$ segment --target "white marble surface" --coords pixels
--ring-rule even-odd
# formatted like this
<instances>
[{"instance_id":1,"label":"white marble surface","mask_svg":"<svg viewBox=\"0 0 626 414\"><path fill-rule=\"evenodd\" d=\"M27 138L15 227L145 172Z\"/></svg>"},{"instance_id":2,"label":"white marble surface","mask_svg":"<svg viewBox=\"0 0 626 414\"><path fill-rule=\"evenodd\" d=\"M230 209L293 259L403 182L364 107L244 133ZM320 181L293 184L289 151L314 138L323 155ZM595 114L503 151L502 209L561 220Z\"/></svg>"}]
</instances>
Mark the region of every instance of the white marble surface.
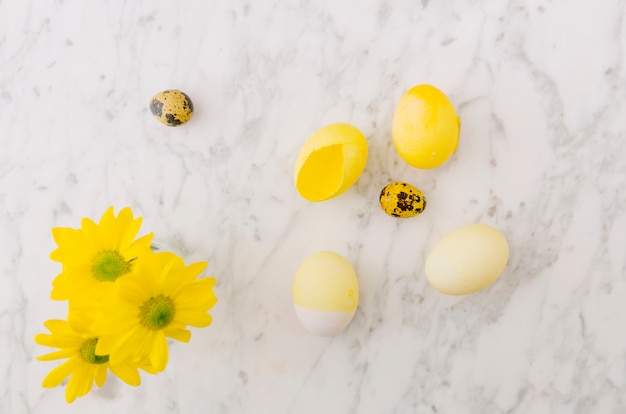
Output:
<instances>
[{"instance_id":1,"label":"white marble surface","mask_svg":"<svg viewBox=\"0 0 626 414\"><path fill-rule=\"evenodd\" d=\"M626 413L626 16L623 1L332 1L60 1L0 0L0 413ZM212 326L194 330L190 344L173 343L167 370L132 389L111 376L105 386L67 406L63 386L46 391L39 384L55 363L33 360L49 349L33 344L46 319L65 317L65 304L49 300L51 281L61 269L47 257L55 246L50 231L53 226L77 227L82 217L98 218L109 205L128 206L144 218L142 233L151 232L193 261L209 260L208 272L218 279ZM493 225L507 236L511 249L510 263L499 281L480 294L450 298L431 289L423 274L424 259L439 237L458 226L477 222ZM433 83L448 94L463 119L459 151L442 167L429 171L414 170L400 159L391 143L390 126L396 102L409 87L421 83ZM314 337L301 328L291 304L291 281L301 260L317 250L334 250L354 265L361 287L359 310L347 330L332 339ZM340 197L316 205L302 200L293 186L292 171L300 146L315 130L331 122L348 122L363 130L371 152L365 172L356 185ZM414 219L397 220L383 214L376 200L381 187L393 180L405 180L421 188L430 200L426 213ZM189 93L197 109L191 122L179 128L164 127L151 117L147 104L152 94L172 87Z\"/></svg>"}]
</instances>

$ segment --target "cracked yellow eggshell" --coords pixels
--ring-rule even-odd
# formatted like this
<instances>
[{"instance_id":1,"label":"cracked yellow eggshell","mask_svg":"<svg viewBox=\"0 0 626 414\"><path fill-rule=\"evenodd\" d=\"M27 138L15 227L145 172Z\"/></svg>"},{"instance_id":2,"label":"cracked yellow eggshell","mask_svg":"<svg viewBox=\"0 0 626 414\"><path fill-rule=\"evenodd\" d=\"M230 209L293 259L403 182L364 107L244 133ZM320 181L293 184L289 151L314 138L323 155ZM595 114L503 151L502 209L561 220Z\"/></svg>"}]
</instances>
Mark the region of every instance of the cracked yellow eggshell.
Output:
<instances>
[{"instance_id":1,"label":"cracked yellow eggshell","mask_svg":"<svg viewBox=\"0 0 626 414\"><path fill-rule=\"evenodd\" d=\"M343 123L337 123L323 127L312 135L305 143L301 149L296 162L294 174L295 186L301 196L307 200L315 202L323 201L337 196L344 192L357 181L364 169L368 155L368 147L366 139L360 130L351 125Z\"/></svg>"}]
</instances>

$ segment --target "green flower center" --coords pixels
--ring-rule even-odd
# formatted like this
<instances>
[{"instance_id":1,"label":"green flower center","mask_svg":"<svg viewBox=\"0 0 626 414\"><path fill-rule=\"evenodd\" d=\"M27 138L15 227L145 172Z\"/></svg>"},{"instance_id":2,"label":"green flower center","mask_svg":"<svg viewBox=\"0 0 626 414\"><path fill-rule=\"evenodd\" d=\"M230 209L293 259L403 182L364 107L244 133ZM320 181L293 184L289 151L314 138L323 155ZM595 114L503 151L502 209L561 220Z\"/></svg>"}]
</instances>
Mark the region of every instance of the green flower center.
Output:
<instances>
[{"instance_id":1,"label":"green flower center","mask_svg":"<svg viewBox=\"0 0 626 414\"><path fill-rule=\"evenodd\" d=\"M142 324L149 329L154 330L159 330L165 328L173 320L175 312L174 304L169 296L159 295L155 297L152 297L143 303L140 309L140 319Z\"/></svg>"},{"instance_id":2,"label":"green flower center","mask_svg":"<svg viewBox=\"0 0 626 414\"><path fill-rule=\"evenodd\" d=\"M130 272L131 266L130 262L125 261L123 256L117 250L113 250L109 251L103 251L98 253L93 260L92 269L93 276L100 281L114 281L119 277L129 272Z\"/></svg>"},{"instance_id":3,"label":"green flower center","mask_svg":"<svg viewBox=\"0 0 626 414\"><path fill-rule=\"evenodd\" d=\"M109 361L109 355L100 356L95 354L95 350L97 342L98 342L98 338L91 338L82 343L80 350L80 353L83 359L87 362L93 364L101 364L105 363Z\"/></svg>"}]
</instances>

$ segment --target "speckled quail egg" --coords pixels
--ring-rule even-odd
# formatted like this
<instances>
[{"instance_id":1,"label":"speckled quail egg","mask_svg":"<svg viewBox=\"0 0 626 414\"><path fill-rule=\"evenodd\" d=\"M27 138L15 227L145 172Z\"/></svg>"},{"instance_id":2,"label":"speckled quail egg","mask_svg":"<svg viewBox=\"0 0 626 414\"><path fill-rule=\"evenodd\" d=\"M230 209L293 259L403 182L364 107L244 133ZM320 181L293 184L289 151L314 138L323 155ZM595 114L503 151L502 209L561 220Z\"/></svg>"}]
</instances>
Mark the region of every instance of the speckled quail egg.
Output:
<instances>
[{"instance_id":1,"label":"speckled quail egg","mask_svg":"<svg viewBox=\"0 0 626 414\"><path fill-rule=\"evenodd\" d=\"M423 212L426 207L426 200L422 192L411 184L400 182L392 182L384 187L380 194L379 200L382 210L389 215L402 218L413 217Z\"/></svg>"},{"instance_id":2,"label":"speckled quail egg","mask_svg":"<svg viewBox=\"0 0 626 414\"><path fill-rule=\"evenodd\" d=\"M194 109L192 101L187 94L177 90L166 90L156 94L150 101L150 109L155 118L164 124L170 126L178 126L184 124L192 117Z\"/></svg>"}]
</instances>

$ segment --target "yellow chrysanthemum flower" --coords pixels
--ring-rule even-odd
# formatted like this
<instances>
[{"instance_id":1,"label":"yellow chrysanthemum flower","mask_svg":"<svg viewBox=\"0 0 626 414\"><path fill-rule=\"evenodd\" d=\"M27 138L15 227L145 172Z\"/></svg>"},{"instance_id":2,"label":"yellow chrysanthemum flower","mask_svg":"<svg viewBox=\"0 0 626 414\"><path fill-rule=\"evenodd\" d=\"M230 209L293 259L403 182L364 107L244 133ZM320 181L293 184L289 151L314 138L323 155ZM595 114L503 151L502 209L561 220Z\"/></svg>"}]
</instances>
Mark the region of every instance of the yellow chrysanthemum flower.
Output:
<instances>
[{"instance_id":1,"label":"yellow chrysanthemum flower","mask_svg":"<svg viewBox=\"0 0 626 414\"><path fill-rule=\"evenodd\" d=\"M154 370L159 372L165 369L168 359L167 337L187 343L192 335L185 326L204 327L210 325L212 318L207 312L218 301L212 289L216 282L214 278L197 278L207 265L204 261L186 266L181 258L171 253L164 252L145 257L132 275L119 279L115 286L115 297L103 303L101 316L93 325L100 336L96 349L98 353L110 355L112 363L130 359L138 363L150 363Z\"/></svg>"},{"instance_id":2,"label":"yellow chrysanthemum flower","mask_svg":"<svg viewBox=\"0 0 626 414\"><path fill-rule=\"evenodd\" d=\"M134 241L141 225L142 218L134 218L131 208L123 208L115 218L113 207L109 207L98 224L86 217L82 220L80 229L64 228L57 227L52 229L53 236L58 246L50 255L51 259L63 264L62 273L55 278L51 295L52 299L59 300L79 300L92 303L101 296L103 285L115 281L120 277L131 272L136 260L146 254L151 254L150 245L153 235L149 234Z\"/></svg>"},{"instance_id":3,"label":"yellow chrysanthemum flower","mask_svg":"<svg viewBox=\"0 0 626 414\"><path fill-rule=\"evenodd\" d=\"M62 359L69 359L62 364L53 369L43 380L42 386L46 388L52 388L61 384L66 377L71 376L67 384L65 395L67 402L73 402L76 398L87 394L91 389L94 382L100 387L104 385L109 369L122 380L129 385L136 386L140 384L140 378L137 366L125 360L114 365L110 362L108 355L96 354L95 350L98 339L89 332L88 326L83 326L84 330L76 331L66 321L58 320L48 320L44 324L51 334L39 334L35 336L35 342L41 345L60 349L38 357L37 359L43 361Z\"/></svg>"}]
</instances>

